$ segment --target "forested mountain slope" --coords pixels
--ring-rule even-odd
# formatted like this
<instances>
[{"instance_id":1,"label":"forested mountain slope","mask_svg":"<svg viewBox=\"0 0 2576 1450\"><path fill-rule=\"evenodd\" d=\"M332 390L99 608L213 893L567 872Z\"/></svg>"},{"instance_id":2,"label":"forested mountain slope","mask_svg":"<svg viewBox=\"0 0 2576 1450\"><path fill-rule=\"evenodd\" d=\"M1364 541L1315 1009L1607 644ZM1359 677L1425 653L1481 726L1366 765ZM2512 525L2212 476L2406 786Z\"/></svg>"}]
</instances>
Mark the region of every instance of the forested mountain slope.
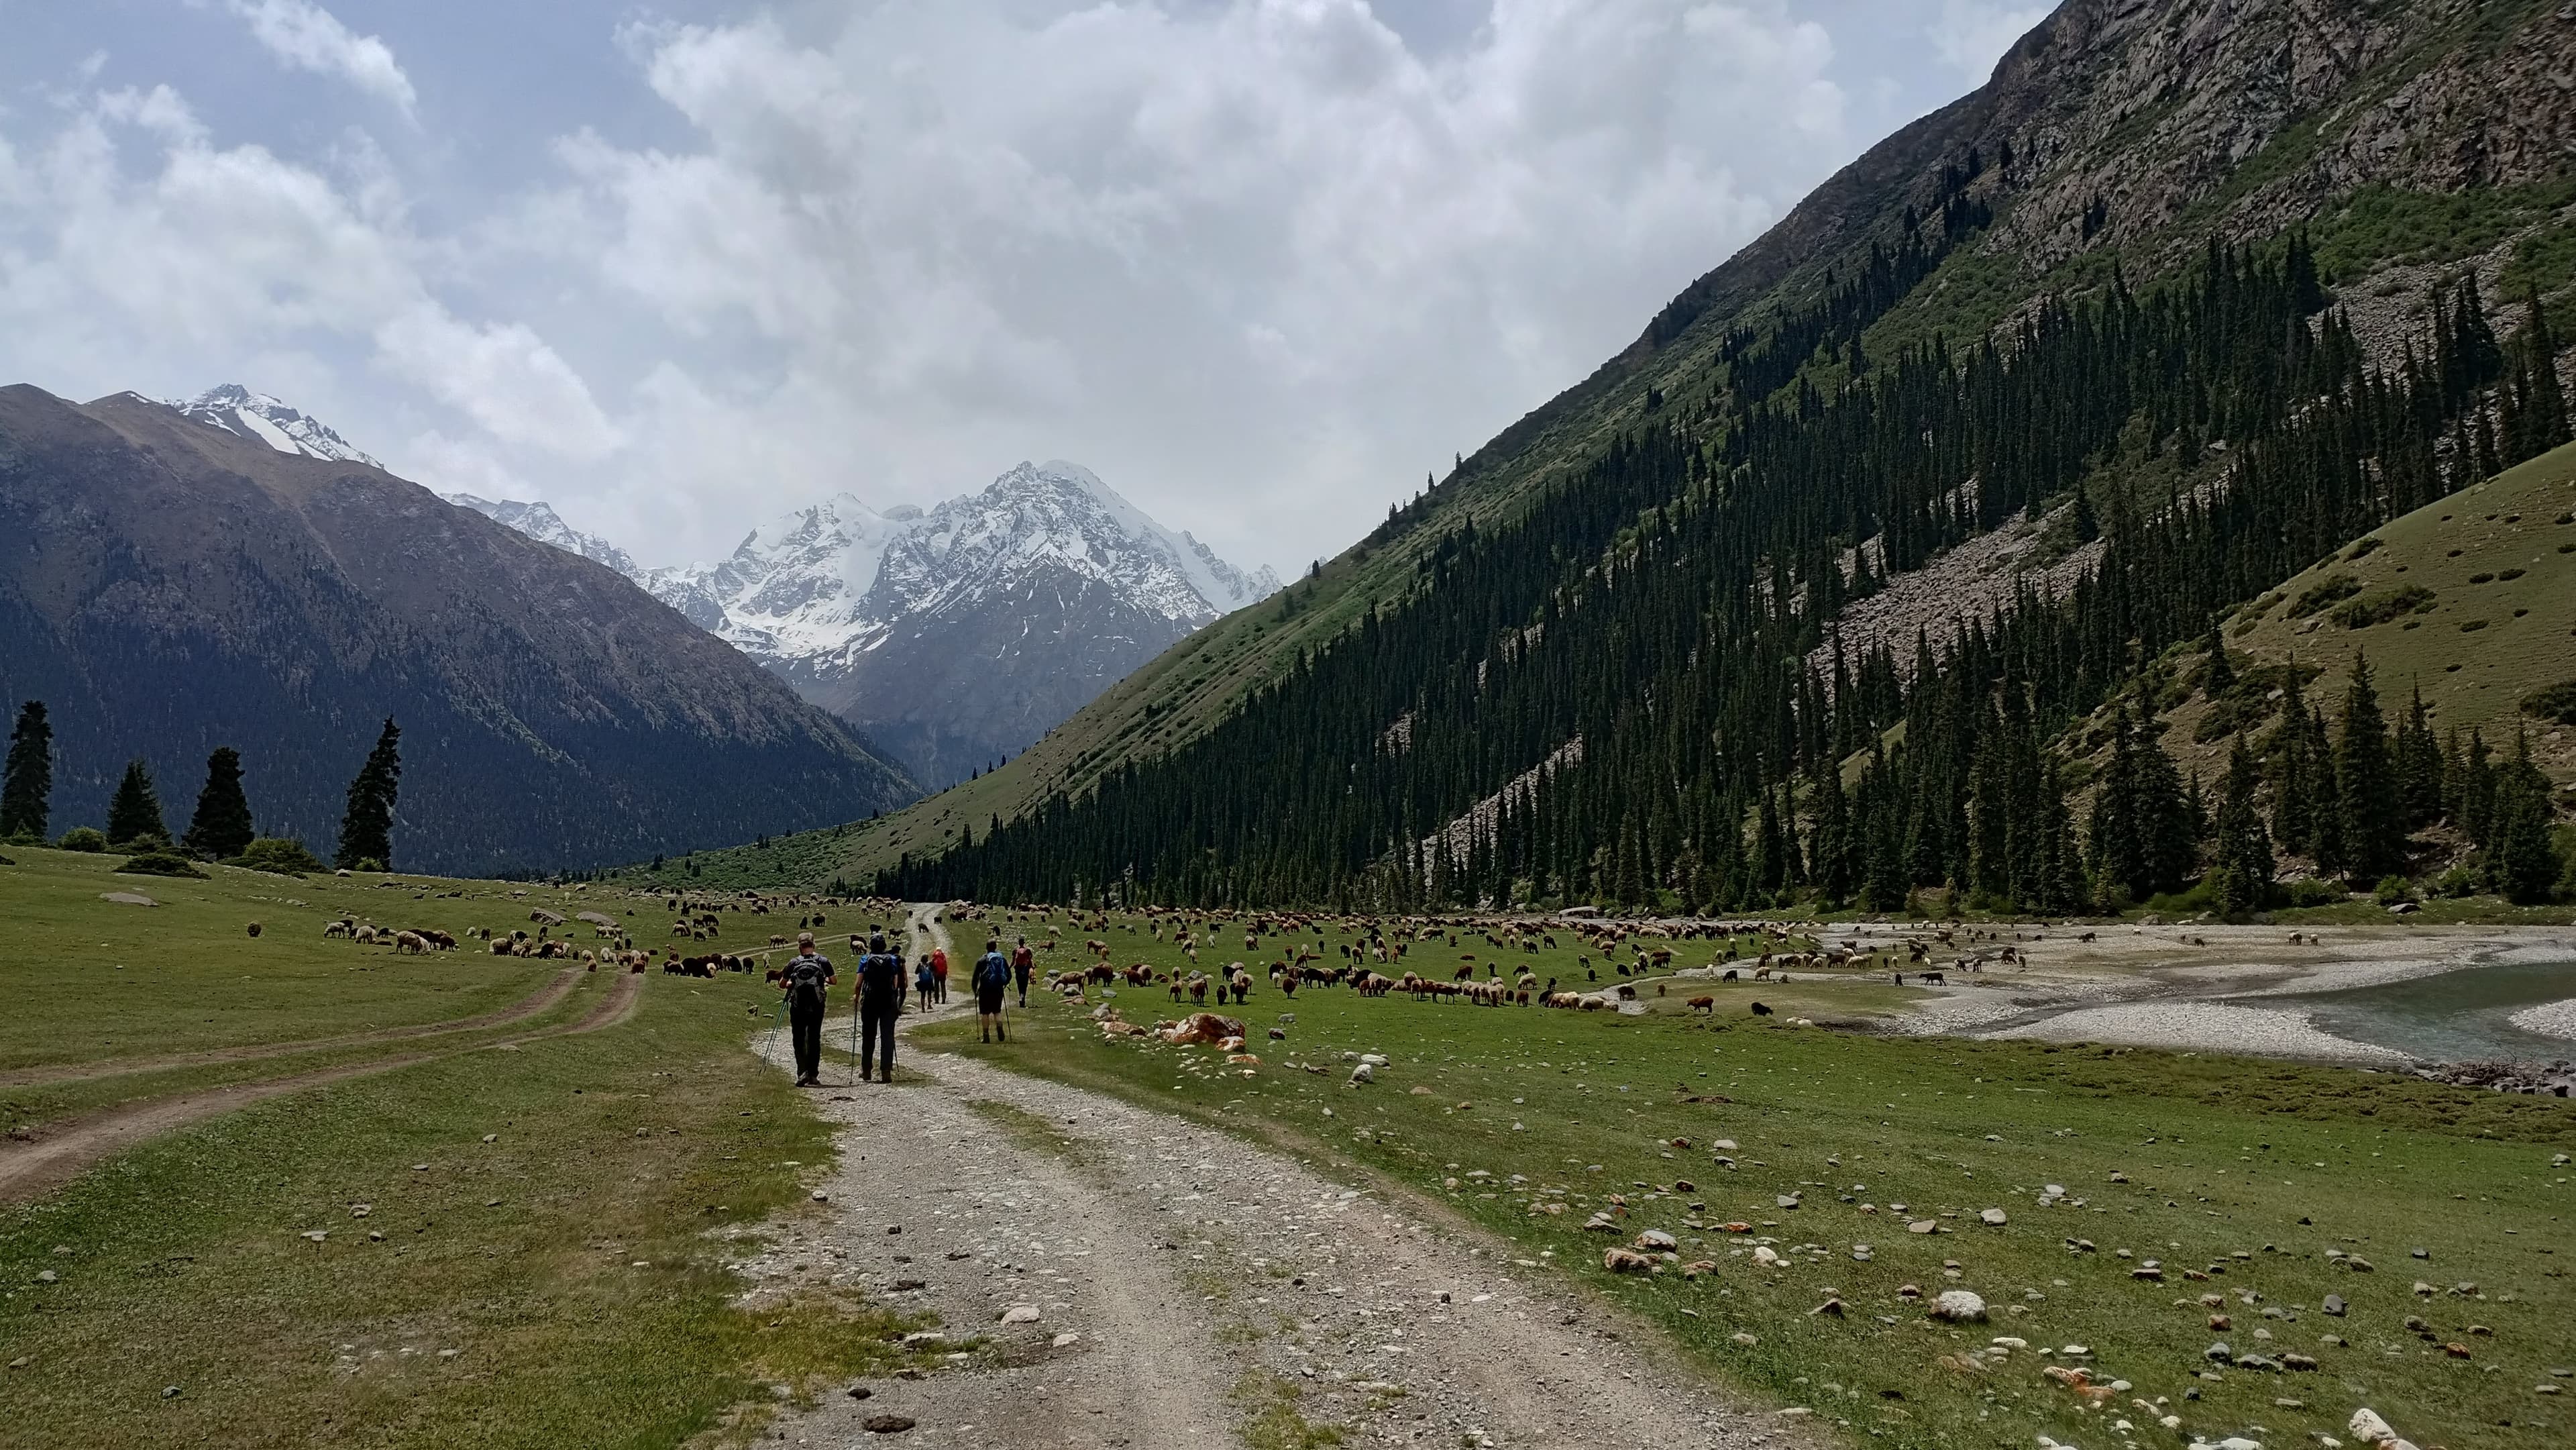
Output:
<instances>
[{"instance_id":1,"label":"forested mountain slope","mask_svg":"<svg viewBox=\"0 0 2576 1450\"><path fill-rule=\"evenodd\" d=\"M1938 692L2016 700L2001 722L2042 795L2039 744L2157 653L2391 515L2448 491L2503 452L2535 452L2558 423L2495 444L2517 367L2535 376L2520 298L2564 289L2576 252L2563 217L2575 114L2553 78L2576 70L2576 25L2541 3L2285 5L2076 0L2017 45L1986 88L1884 142L1664 310L1621 356L1517 425L1278 606L1231 619L1173 650L1005 770L855 835L845 872L978 841L907 888L1059 892L1134 872L1163 891L1308 897L1449 872L1587 895L1629 873L1672 890L1726 853L1717 821L1752 818L1837 749L1925 713ZM1923 635L1846 640L1839 690L1830 646L1850 604L2006 524L2028 543L2003 566L2068 565L2090 583L1980 624L1954 649L1944 609ZM1966 826L1906 831L1912 876L1938 881L1970 863ZM1488 843L1514 866L1443 860L1421 843L1481 836L1460 821L1503 822L1546 839ZM1952 720L1955 777L1987 737ZM2011 663L2019 692L1976 683ZM985 845L995 817L1027 821ZM1910 730L1916 762L1942 747Z\"/></svg>"}]
</instances>

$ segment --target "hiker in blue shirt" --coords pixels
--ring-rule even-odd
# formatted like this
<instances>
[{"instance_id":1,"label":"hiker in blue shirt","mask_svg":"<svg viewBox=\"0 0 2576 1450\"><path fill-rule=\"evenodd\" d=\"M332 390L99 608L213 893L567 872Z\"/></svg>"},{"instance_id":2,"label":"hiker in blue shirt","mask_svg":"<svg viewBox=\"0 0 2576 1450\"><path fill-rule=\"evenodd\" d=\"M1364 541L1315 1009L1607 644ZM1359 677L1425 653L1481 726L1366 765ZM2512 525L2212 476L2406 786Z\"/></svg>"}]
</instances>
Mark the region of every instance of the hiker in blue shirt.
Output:
<instances>
[{"instance_id":1,"label":"hiker in blue shirt","mask_svg":"<svg viewBox=\"0 0 2576 1450\"><path fill-rule=\"evenodd\" d=\"M918 960L915 973L915 988L920 1009L926 1011L934 1004L936 985L934 966L927 956Z\"/></svg>"},{"instance_id":2,"label":"hiker in blue shirt","mask_svg":"<svg viewBox=\"0 0 2576 1450\"><path fill-rule=\"evenodd\" d=\"M988 940L986 953L976 963L972 977L983 1041L1007 1041L1002 1020L1005 993L1012 981L1012 968L1001 952L997 939Z\"/></svg>"}]
</instances>

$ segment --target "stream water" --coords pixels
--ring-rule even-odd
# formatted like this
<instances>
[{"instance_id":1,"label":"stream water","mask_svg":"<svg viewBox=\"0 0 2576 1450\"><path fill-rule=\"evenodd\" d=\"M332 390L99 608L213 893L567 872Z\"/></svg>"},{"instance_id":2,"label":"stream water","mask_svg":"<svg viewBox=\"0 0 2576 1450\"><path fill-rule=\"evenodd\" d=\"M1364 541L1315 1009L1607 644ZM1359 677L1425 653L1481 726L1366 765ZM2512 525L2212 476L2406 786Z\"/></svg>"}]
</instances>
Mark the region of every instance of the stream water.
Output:
<instances>
[{"instance_id":1,"label":"stream water","mask_svg":"<svg viewBox=\"0 0 2576 1450\"><path fill-rule=\"evenodd\" d=\"M2369 987L2263 998L2257 1005L2304 1012L2319 1030L2438 1061L2504 1058L2549 1061L2576 1057L2576 1042L2515 1028L2509 1018L2526 1007L2576 997L2576 958L2562 961L2481 966Z\"/></svg>"}]
</instances>

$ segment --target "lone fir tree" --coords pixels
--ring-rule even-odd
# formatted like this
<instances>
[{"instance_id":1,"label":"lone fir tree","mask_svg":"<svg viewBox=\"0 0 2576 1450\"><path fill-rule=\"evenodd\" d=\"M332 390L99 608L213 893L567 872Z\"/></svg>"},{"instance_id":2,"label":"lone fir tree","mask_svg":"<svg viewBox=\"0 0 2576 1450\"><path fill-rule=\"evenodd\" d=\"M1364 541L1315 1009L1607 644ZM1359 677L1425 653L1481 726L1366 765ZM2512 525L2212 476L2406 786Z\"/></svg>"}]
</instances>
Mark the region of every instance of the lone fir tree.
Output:
<instances>
[{"instance_id":1,"label":"lone fir tree","mask_svg":"<svg viewBox=\"0 0 2576 1450\"><path fill-rule=\"evenodd\" d=\"M146 763L139 758L129 762L109 805L106 834L111 847L122 847L139 842L157 841L166 842L168 834L154 781Z\"/></svg>"},{"instance_id":2,"label":"lone fir tree","mask_svg":"<svg viewBox=\"0 0 2576 1450\"><path fill-rule=\"evenodd\" d=\"M52 733L44 703L30 700L22 707L10 738L4 770L0 770L0 839L19 837L43 838L47 833L52 775L50 745Z\"/></svg>"},{"instance_id":3,"label":"lone fir tree","mask_svg":"<svg viewBox=\"0 0 2576 1450\"><path fill-rule=\"evenodd\" d=\"M2242 917L2268 905L2275 868L2271 842L2255 798L2260 777L2252 755L2240 734L2232 744L2215 827L2216 843L2210 878L2211 895L2220 916Z\"/></svg>"},{"instance_id":4,"label":"lone fir tree","mask_svg":"<svg viewBox=\"0 0 2576 1450\"><path fill-rule=\"evenodd\" d=\"M231 747L219 747L208 758L206 780L199 795L189 828L181 843L187 850L201 856L220 860L240 855L255 837L252 814L243 786L239 751Z\"/></svg>"},{"instance_id":5,"label":"lone fir tree","mask_svg":"<svg viewBox=\"0 0 2576 1450\"><path fill-rule=\"evenodd\" d=\"M334 865L344 869L357 869L363 864L379 871L392 868L390 835L401 770L398 725L388 716L373 749L349 787Z\"/></svg>"}]
</instances>

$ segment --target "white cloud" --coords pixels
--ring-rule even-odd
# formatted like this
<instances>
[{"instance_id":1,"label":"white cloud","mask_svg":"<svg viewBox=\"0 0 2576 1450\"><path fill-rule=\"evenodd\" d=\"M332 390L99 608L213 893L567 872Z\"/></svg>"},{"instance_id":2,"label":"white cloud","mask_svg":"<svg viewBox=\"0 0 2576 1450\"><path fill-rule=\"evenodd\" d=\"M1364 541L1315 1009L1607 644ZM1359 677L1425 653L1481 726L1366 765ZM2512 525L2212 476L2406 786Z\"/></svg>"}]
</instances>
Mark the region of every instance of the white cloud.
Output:
<instances>
[{"instance_id":1,"label":"white cloud","mask_svg":"<svg viewBox=\"0 0 2576 1450\"><path fill-rule=\"evenodd\" d=\"M0 144L0 331L9 363L35 379L105 391L150 385L178 392L241 376L246 363L277 353L355 352L410 393L449 405L497 440L565 460L597 461L618 446L619 436L572 368L527 325L460 318L430 285L420 258L431 249L400 229L401 201L360 153L355 197L327 177L256 146L219 147L181 97L166 88L101 95L41 144L22 150ZM171 377L184 362L196 375Z\"/></svg>"},{"instance_id":2,"label":"white cloud","mask_svg":"<svg viewBox=\"0 0 2576 1450\"><path fill-rule=\"evenodd\" d=\"M1846 159L1895 105L1849 53L1879 51L1914 73L1991 63L2022 11L1959 0L1444 0L1441 38L1418 44L1404 24L1428 7L1367 0L925 0L672 7L731 20L617 25L627 0L565 0L544 12L557 35L589 25L626 96L569 86L534 106L493 94L487 44L426 33L396 56L310 0L191 0L246 25L284 63L350 82L285 103L209 82L100 93L89 77L44 109L0 109L0 370L63 391L191 391L222 379L271 386L424 482L544 496L655 562L721 552L778 508L845 488L881 503L931 501L977 486L1022 457L1083 460L1138 503L1241 562L1293 569L1349 544L1397 498L1628 343L1656 309ZM415 109L414 76L451 104L436 136L368 137L383 101Z\"/></svg>"},{"instance_id":3,"label":"white cloud","mask_svg":"<svg viewBox=\"0 0 2576 1450\"><path fill-rule=\"evenodd\" d=\"M1940 11L1927 27L1937 57L1972 83L1983 83L2008 49L2051 13L2055 5L1997 3L1993 0L1942 0Z\"/></svg>"},{"instance_id":4,"label":"white cloud","mask_svg":"<svg viewBox=\"0 0 2576 1450\"><path fill-rule=\"evenodd\" d=\"M357 35L314 0L229 0L230 11L248 22L253 36L278 59L300 69L338 78L411 114L416 102L415 88L388 45L378 37Z\"/></svg>"},{"instance_id":5,"label":"white cloud","mask_svg":"<svg viewBox=\"0 0 2576 1450\"><path fill-rule=\"evenodd\" d=\"M1294 565L1347 544L1401 490L1583 373L1852 149L1828 34L1782 0L1500 0L1471 41L1435 58L1418 54L1362 0L1241 0L1184 8L1126 0L1038 15L1018 0L873 5L803 33L767 15L727 25L633 27L624 36L652 89L694 128L687 148L642 148L586 132L559 145L569 185L531 209L522 244L595 277L685 340L658 364L659 389L689 397L685 415L717 437L763 437L763 469L678 469L697 450L644 447L673 528L725 512L756 476L765 497L841 488L925 498L972 486L1025 455L1082 458L1146 506L1253 561Z\"/></svg>"}]
</instances>

